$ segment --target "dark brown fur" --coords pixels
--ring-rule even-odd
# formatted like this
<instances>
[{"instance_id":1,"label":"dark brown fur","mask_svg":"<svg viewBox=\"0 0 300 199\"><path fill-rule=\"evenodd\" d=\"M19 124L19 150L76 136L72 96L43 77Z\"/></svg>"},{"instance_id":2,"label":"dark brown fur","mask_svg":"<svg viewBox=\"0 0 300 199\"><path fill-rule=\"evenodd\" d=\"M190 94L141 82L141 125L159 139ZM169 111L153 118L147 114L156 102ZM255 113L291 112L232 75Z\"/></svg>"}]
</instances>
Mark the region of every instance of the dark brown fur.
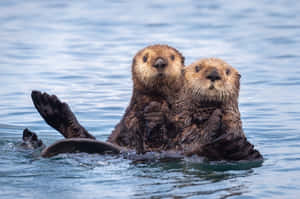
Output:
<instances>
[{"instance_id":1,"label":"dark brown fur","mask_svg":"<svg viewBox=\"0 0 300 199\"><path fill-rule=\"evenodd\" d=\"M185 69L185 80L184 89L182 89L181 97L178 99L177 108L173 117L173 122L177 124L177 128L180 132L174 142L175 142L177 147L176 150L181 150L186 155L197 155L206 157L211 160L250 160L263 158L259 152L253 149L253 145L248 142L243 132L238 105L238 100L240 85L239 81L240 77L238 71L223 61L219 59L210 58L201 60L196 62Z\"/></svg>"},{"instance_id":2,"label":"dark brown fur","mask_svg":"<svg viewBox=\"0 0 300 199\"><path fill-rule=\"evenodd\" d=\"M32 91L31 95L33 103L40 114L48 124L62 134L66 138L86 138L95 139L95 137L88 132L78 121L76 117L69 107L66 103L62 102L54 95L50 95L46 93L43 93L39 91Z\"/></svg>"},{"instance_id":3,"label":"dark brown fur","mask_svg":"<svg viewBox=\"0 0 300 199\"><path fill-rule=\"evenodd\" d=\"M238 107L239 83L240 76L238 71L221 60L217 59L207 59L201 60L185 68L184 78L182 74L184 59L178 51L166 45L154 45L141 50L134 58L132 66L133 82L133 94L129 105L121 121L115 128L107 141L113 144L142 153L149 151L176 151L188 156L193 155L203 156L211 160L254 160L262 158L261 154L247 140L243 131ZM52 96L35 91L31 95L37 109L48 124L58 130L67 138L78 137L95 139L79 123L67 104L59 101L56 96ZM164 68L154 66L159 58L164 59Z\"/></svg>"},{"instance_id":4,"label":"dark brown fur","mask_svg":"<svg viewBox=\"0 0 300 199\"><path fill-rule=\"evenodd\" d=\"M58 141L46 148L41 153L42 157L50 157L63 153L74 153L83 152L87 153L108 154L119 154L121 153L123 149L109 143L87 138L68 138L70 139L66 139L60 140Z\"/></svg>"},{"instance_id":5,"label":"dark brown fur","mask_svg":"<svg viewBox=\"0 0 300 199\"><path fill-rule=\"evenodd\" d=\"M153 45L145 48L138 52L134 58L132 64L133 94L129 105L122 119L110 136L108 141L114 144L135 150L139 153L150 151L155 151L164 150L166 146L170 146L168 137L175 137L174 126L168 121L170 109L174 103L181 88L183 79L184 57L175 49L166 45ZM36 91L32 91L32 97L33 103L40 114L48 124L58 131L66 138L88 138L95 139L95 137L86 131L84 127L79 122L67 104L61 101L54 95L50 95Z\"/></svg>"},{"instance_id":6,"label":"dark brown fur","mask_svg":"<svg viewBox=\"0 0 300 199\"><path fill-rule=\"evenodd\" d=\"M137 53L133 60L132 68L133 90L133 94L129 105L122 119L110 136L108 141L115 144L132 149L134 149L139 153L143 153L147 151L157 151L164 150L169 144L169 137L175 137L174 132L175 133L173 124L168 122L169 115L168 115L182 86L182 72L184 65L184 57L175 49L166 45L154 45L145 48ZM153 67L158 58L164 59L167 64L164 68L157 68Z\"/></svg>"},{"instance_id":7,"label":"dark brown fur","mask_svg":"<svg viewBox=\"0 0 300 199\"><path fill-rule=\"evenodd\" d=\"M23 130L23 138L22 136L23 142L21 143L21 147L26 148L24 149L29 149L44 148L45 146L42 141L43 140L40 140L36 134L37 133L35 133L31 131L26 128L26 129Z\"/></svg>"}]
</instances>

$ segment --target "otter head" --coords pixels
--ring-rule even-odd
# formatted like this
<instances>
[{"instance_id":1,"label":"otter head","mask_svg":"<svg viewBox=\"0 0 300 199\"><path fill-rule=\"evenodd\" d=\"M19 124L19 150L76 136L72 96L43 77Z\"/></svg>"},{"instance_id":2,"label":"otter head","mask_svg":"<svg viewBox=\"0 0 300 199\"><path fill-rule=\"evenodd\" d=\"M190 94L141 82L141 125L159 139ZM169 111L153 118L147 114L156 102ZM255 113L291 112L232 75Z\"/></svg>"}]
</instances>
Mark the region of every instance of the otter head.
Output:
<instances>
[{"instance_id":1,"label":"otter head","mask_svg":"<svg viewBox=\"0 0 300 199\"><path fill-rule=\"evenodd\" d=\"M134 88L139 91L146 92L163 92L167 89L178 89L181 85L180 81L182 76L182 72L184 65L184 57L176 49L166 45L153 45L145 48L139 51L135 56L133 60L132 67L132 73L134 84Z\"/></svg>"},{"instance_id":2,"label":"otter head","mask_svg":"<svg viewBox=\"0 0 300 199\"><path fill-rule=\"evenodd\" d=\"M185 72L185 86L187 93L187 95L197 102L206 104L208 103L225 104L233 100L238 101L240 82L240 75L237 70L225 62L220 59L214 58L206 58L198 61L186 67Z\"/></svg>"}]
</instances>

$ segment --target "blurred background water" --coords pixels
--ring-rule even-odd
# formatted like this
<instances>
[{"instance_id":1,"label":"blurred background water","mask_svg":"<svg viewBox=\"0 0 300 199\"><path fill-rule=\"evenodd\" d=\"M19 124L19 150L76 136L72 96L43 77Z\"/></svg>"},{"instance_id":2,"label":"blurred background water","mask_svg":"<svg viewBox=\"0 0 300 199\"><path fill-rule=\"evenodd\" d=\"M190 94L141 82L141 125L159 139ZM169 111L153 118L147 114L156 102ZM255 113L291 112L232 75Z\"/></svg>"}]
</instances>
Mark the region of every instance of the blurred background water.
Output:
<instances>
[{"instance_id":1,"label":"blurred background water","mask_svg":"<svg viewBox=\"0 0 300 199\"><path fill-rule=\"evenodd\" d=\"M90 0L82 1L2 0L0 4L0 176L0 198L134 198L298 198L300 194L300 68L300 3L295 0L212 1L132 1L128 2L120 0L106 1ZM219 57L238 69L242 75L240 99L240 107L245 132L250 141L260 150L266 159L261 167L244 168L240 165L227 166L199 163L193 161L157 162L135 164L120 157L78 154L74 155L63 155L50 159L39 158L37 151L25 151L19 148L23 128L27 127L37 132L40 138L48 145L63 137L45 123L33 107L30 96L31 90L36 89L56 94L64 101L68 102L82 124L100 140L106 140L114 126L120 119L130 99L132 85L130 71L132 58L137 51L146 46L157 43L168 44L176 48L184 54L187 65L200 58L207 57Z\"/></svg>"}]
</instances>

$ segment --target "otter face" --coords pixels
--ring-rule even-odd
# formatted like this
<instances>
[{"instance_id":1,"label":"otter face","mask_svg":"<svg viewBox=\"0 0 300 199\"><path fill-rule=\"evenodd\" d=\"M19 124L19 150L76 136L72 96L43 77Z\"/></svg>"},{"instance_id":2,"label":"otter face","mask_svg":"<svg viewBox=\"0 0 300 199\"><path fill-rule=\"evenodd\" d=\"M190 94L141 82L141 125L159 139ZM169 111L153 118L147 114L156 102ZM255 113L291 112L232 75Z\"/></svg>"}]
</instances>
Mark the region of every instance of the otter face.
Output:
<instances>
[{"instance_id":1,"label":"otter face","mask_svg":"<svg viewBox=\"0 0 300 199\"><path fill-rule=\"evenodd\" d=\"M231 66L220 59L213 58L209 58L200 60L186 67L185 72L185 85L189 95L193 95L191 97L197 101L204 102L212 102L223 103L230 99L234 98L238 99L240 85L239 81L241 76L236 69Z\"/></svg>"},{"instance_id":2,"label":"otter face","mask_svg":"<svg viewBox=\"0 0 300 199\"><path fill-rule=\"evenodd\" d=\"M133 60L132 68L133 76L134 83L140 85L141 89L145 89L158 88L163 86L167 86L171 87L176 85L172 85L175 81L179 80L182 75L182 71L184 66L184 57L175 49L166 45L152 45L154 46L149 46L143 49L137 53Z\"/></svg>"}]
</instances>

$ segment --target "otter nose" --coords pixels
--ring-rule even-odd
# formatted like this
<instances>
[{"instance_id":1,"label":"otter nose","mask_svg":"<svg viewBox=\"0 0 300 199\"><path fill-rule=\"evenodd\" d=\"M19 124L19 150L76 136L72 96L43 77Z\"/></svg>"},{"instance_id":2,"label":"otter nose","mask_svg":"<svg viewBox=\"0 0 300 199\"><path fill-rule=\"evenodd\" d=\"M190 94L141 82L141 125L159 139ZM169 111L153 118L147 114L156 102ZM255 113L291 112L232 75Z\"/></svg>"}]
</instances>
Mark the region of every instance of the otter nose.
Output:
<instances>
[{"instance_id":1,"label":"otter nose","mask_svg":"<svg viewBox=\"0 0 300 199\"><path fill-rule=\"evenodd\" d=\"M160 57L156 59L154 64L153 65L154 67L158 69L162 69L166 67L167 65L167 64L166 60Z\"/></svg>"},{"instance_id":2,"label":"otter nose","mask_svg":"<svg viewBox=\"0 0 300 199\"><path fill-rule=\"evenodd\" d=\"M217 70L214 70L210 72L206 77L208 79L209 79L214 82L216 80L221 80L221 77Z\"/></svg>"}]
</instances>

